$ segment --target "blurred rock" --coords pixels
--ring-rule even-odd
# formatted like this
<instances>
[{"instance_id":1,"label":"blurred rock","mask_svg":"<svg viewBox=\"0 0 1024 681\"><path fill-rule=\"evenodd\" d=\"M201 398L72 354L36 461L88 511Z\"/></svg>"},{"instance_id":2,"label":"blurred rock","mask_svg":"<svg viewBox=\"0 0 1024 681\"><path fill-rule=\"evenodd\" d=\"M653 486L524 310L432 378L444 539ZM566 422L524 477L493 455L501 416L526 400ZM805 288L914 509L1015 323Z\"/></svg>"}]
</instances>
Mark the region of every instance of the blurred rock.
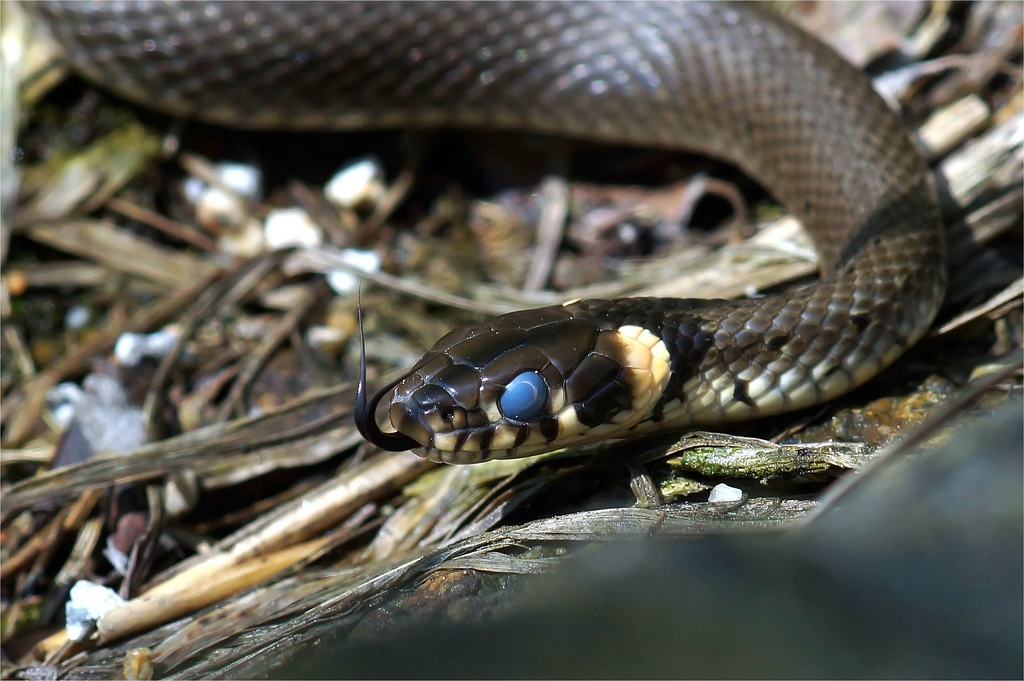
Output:
<instances>
[{"instance_id":1,"label":"blurred rock","mask_svg":"<svg viewBox=\"0 0 1024 681\"><path fill-rule=\"evenodd\" d=\"M1024 486L1022 404L1016 399L994 415L965 426L942 446L895 460L860 485L815 523L787 533L707 538L703 541L623 542L580 556L550 581L531 577L531 587L507 618L455 626L435 616L400 634L365 644L342 644L344 633L327 633L274 672L282 678L643 677L839 677L1022 678L1022 615Z\"/></svg>"}]
</instances>

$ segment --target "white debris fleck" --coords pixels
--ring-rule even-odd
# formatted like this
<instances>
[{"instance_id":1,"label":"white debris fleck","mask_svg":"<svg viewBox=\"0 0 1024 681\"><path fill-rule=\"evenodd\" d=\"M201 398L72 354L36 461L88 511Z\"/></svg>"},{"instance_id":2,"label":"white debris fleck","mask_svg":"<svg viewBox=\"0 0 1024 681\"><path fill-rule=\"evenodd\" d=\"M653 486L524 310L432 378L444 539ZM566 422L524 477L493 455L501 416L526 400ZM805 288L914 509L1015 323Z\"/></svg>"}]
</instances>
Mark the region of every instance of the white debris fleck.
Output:
<instances>
[{"instance_id":1,"label":"white debris fleck","mask_svg":"<svg viewBox=\"0 0 1024 681\"><path fill-rule=\"evenodd\" d=\"M243 226L248 216L247 203L260 200L262 193L262 175L258 168L246 164L227 162L215 165L214 169L221 186L211 186L198 177L189 176L181 183L183 196L195 207L195 219L206 228L213 230Z\"/></svg>"},{"instance_id":2,"label":"white debris fleck","mask_svg":"<svg viewBox=\"0 0 1024 681\"><path fill-rule=\"evenodd\" d=\"M79 385L73 382L62 382L47 392L46 399L51 408L55 408L59 406L68 405L74 407L84 397L85 393Z\"/></svg>"},{"instance_id":3,"label":"white debris fleck","mask_svg":"<svg viewBox=\"0 0 1024 681\"><path fill-rule=\"evenodd\" d=\"M234 331L237 336L244 340L255 340L259 339L269 332L271 325L267 320L261 317L246 317L236 320Z\"/></svg>"},{"instance_id":4,"label":"white debris fleck","mask_svg":"<svg viewBox=\"0 0 1024 681\"><path fill-rule=\"evenodd\" d=\"M127 602L111 589L85 580L80 580L71 587L70 596L65 608L66 614L66 632L69 639L75 641L80 641L86 636L91 624L97 621L107 612L118 607L124 606Z\"/></svg>"},{"instance_id":5,"label":"white debris fleck","mask_svg":"<svg viewBox=\"0 0 1024 681\"><path fill-rule=\"evenodd\" d=\"M121 408L129 405L129 397L123 385L117 377L99 373L91 373L84 378L82 384L86 398L93 397L99 403L106 406Z\"/></svg>"},{"instance_id":6,"label":"white debris fleck","mask_svg":"<svg viewBox=\"0 0 1024 681\"><path fill-rule=\"evenodd\" d=\"M198 216L201 210L211 211L210 215L216 215L218 210L224 210L225 205L232 210L240 206L244 209L246 201L258 201L263 193L263 175L258 168L242 163L219 163L213 167L222 188L210 185L195 175L190 175L181 182L181 192L189 203L195 207Z\"/></svg>"},{"instance_id":7,"label":"white debris fleck","mask_svg":"<svg viewBox=\"0 0 1024 681\"><path fill-rule=\"evenodd\" d=\"M18 677L30 681L57 681L59 676L57 668L49 665L34 664L22 669L18 673Z\"/></svg>"},{"instance_id":8,"label":"white debris fleck","mask_svg":"<svg viewBox=\"0 0 1024 681\"><path fill-rule=\"evenodd\" d=\"M367 272L374 273L379 271L381 263L379 255L373 250L344 249L339 255L342 261L354 267ZM355 292L359 281L357 277L345 270L337 269L327 273L326 280L333 291L340 295L347 295Z\"/></svg>"},{"instance_id":9,"label":"white debris fleck","mask_svg":"<svg viewBox=\"0 0 1024 681\"><path fill-rule=\"evenodd\" d=\"M303 304L308 293L306 285L295 284L293 285L285 285L263 292L258 296L258 300L261 305L273 309L284 311L294 310L298 305Z\"/></svg>"},{"instance_id":10,"label":"white debris fleck","mask_svg":"<svg viewBox=\"0 0 1024 681\"><path fill-rule=\"evenodd\" d=\"M77 421L87 442L95 453L123 453L131 451L145 442L145 431L142 410L131 405L126 391L117 378L108 375L93 373L85 377L81 388L70 383L62 383L47 393L46 399L57 421L66 427L73 420Z\"/></svg>"},{"instance_id":11,"label":"white debris fleck","mask_svg":"<svg viewBox=\"0 0 1024 681\"><path fill-rule=\"evenodd\" d=\"M741 489L729 486L723 483L717 485L711 490L708 501L713 503L722 502L737 502L741 501L743 497L743 493Z\"/></svg>"},{"instance_id":12,"label":"white debris fleck","mask_svg":"<svg viewBox=\"0 0 1024 681\"><path fill-rule=\"evenodd\" d=\"M95 453L127 453L142 445L145 441L145 427L142 410L132 406L126 390L115 377L94 373L87 376L82 382L86 397L79 403L76 413L76 419L81 427L83 433Z\"/></svg>"},{"instance_id":13,"label":"white debris fleck","mask_svg":"<svg viewBox=\"0 0 1024 681\"><path fill-rule=\"evenodd\" d=\"M115 545L114 536L108 536L106 546L102 552L103 556L107 559L116 572L122 575L126 574L128 566L129 557Z\"/></svg>"},{"instance_id":14,"label":"white debris fleck","mask_svg":"<svg viewBox=\"0 0 1024 681\"><path fill-rule=\"evenodd\" d=\"M248 215L245 200L237 195L227 192L215 187L208 187L201 194L195 204L195 218L203 226L214 231L218 231L228 228L237 227L244 224Z\"/></svg>"},{"instance_id":15,"label":"white debris fleck","mask_svg":"<svg viewBox=\"0 0 1024 681\"><path fill-rule=\"evenodd\" d=\"M182 192L187 201L194 206L198 204L202 197L203 193L207 190L208 186L204 181L194 176L188 176L182 183Z\"/></svg>"},{"instance_id":16,"label":"white debris fleck","mask_svg":"<svg viewBox=\"0 0 1024 681\"><path fill-rule=\"evenodd\" d=\"M273 250L295 246L310 247L316 247L322 243L323 235L321 229L306 212L300 208L276 209L270 212L264 223L264 237L267 248Z\"/></svg>"},{"instance_id":17,"label":"white debris fleck","mask_svg":"<svg viewBox=\"0 0 1024 681\"><path fill-rule=\"evenodd\" d=\"M197 476L194 469L184 469L168 476L164 486L163 504L165 513L172 518L177 518L186 514L197 506L200 494L200 489Z\"/></svg>"},{"instance_id":18,"label":"white debris fleck","mask_svg":"<svg viewBox=\"0 0 1024 681\"><path fill-rule=\"evenodd\" d=\"M86 394L78 384L71 382L62 382L47 392L46 397L47 405L50 409L52 418L63 428L68 427L75 417L79 404Z\"/></svg>"},{"instance_id":19,"label":"white debris fleck","mask_svg":"<svg viewBox=\"0 0 1024 681\"><path fill-rule=\"evenodd\" d=\"M234 162L223 162L216 165L216 170L218 178L226 187L242 197L252 200L258 200L261 194L262 186L262 175L259 169L252 165Z\"/></svg>"},{"instance_id":20,"label":"white debris fleck","mask_svg":"<svg viewBox=\"0 0 1024 681\"><path fill-rule=\"evenodd\" d=\"M173 348L179 337L179 331L175 328L169 327L150 334L124 333L119 337L114 349L114 357L121 366L136 366L145 357L161 358L167 355Z\"/></svg>"},{"instance_id":21,"label":"white debris fleck","mask_svg":"<svg viewBox=\"0 0 1024 681\"><path fill-rule=\"evenodd\" d=\"M87 325L91 317L91 312L89 308L83 305L77 304L69 308L64 317L64 325L66 329L73 331L81 330Z\"/></svg>"},{"instance_id":22,"label":"white debris fleck","mask_svg":"<svg viewBox=\"0 0 1024 681\"><path fill-rule=\"evenodd\" d=\"M222 252L228 255L243 258L254 257L264 252L265 248L263 225L257 218L249 218L241 229L231 234L225 234L218 239L218 245Z\"/></svg>"},{"instance_id":23,"label":"white debris fleck","mask_svg":"<svg viewBox=\"0 0 1024 681\"><path fill-rule=\"evenodd\" d=\"M74 419L77 412L78 406L85 397L85 393L79 385L73 382L63 382L48 391L45 398L53 419L63 428L67 428Z\"/></svg>"},{"instance_id":24,"label":"white debris fleck","mask_svg":"<svg viewBox=\"0 0 1024 681\"><path fill-rule=\"evenodd\" d=\"M306 336L306 341L310 347L318 349L332 350L337 348L351 335L340 329L322 325L312 325L307 329Z\"/></svg>"},{"instance_id":25,"label":"white debris fleck","mask_svg":"<svg viewBox=\"0 0 1024 681\"><path fill-rule=\"evenodd\" d=\"M51 410L51 415L56 423L62 428L67 428L74 419L76 410L74 405L67 403L59 405Z\"/></svg>"},{"instance_id":26,"label":"white debris fleck","mask_svg":"<svg viewBox=\"0 0 1024 681\"><path fill-rule=\"evenodd\" d=\"M324 189L324 196L334 204L342 208L349 209L368 203L373 204L383 195L385 188L383 183L384 173L378 160L371 158L365 158L352 163L338 171L327 184Z\"/></svg>"},{"instance_id":27,"label":"white debris fleck","mask_svg":"<svg viewBox=\"0 0 1024 681\"><path fill-rule=\"evenodd\" d=\"M335 270L330 272L326 276L326 280L331 289L340 295L348 295L355 291L358 285L358 278L348 272L340 270Z\"/></svg>"}]
</instances>

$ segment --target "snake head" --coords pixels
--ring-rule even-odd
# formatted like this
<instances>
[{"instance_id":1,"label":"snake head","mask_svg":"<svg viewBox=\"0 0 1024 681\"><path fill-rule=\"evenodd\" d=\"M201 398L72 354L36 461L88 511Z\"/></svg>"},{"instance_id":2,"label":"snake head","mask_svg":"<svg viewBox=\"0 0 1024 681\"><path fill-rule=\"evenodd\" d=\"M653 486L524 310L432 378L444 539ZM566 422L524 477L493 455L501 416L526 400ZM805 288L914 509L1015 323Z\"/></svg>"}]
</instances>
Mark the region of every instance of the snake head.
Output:
<instances>
[{"instance_id":1,"label":"snake head","mask_svg":"<svg viewBox=\"0 0 1024 681\"><path fill-rule=\"evenodd\" d=\"M361 384L362 397L357 399L356 419L365 438L386 449L416 449L432 460L449 463L472 463L490 459L529 456L593 440L628 436L630 428L648 417L669 379L669 359L663 343L653 333L637 326L614 326L590 313L593 306L604 301L586 301L565 306L555 306L506 314L485 322L455 329L439 340L407 374L366 401L364 380ZM385 432L377 427L375 411L383 401L394 432Z\"/></svg>"}]
</instances>

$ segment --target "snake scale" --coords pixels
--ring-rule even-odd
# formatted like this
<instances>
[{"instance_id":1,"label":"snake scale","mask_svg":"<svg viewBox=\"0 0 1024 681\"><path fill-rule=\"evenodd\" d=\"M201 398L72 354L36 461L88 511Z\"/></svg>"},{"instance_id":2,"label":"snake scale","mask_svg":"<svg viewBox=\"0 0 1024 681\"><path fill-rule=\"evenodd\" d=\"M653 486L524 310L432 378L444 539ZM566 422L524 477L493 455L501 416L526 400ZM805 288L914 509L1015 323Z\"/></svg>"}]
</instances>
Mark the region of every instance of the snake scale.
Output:
<instances>
[{"instance_id":1,"label":"snake scale","mask_svg":"<svg viewBox=\"0 0 1024 681\"><path fill-rule=\"evenodd\" d=\"M449 332L406 375L368 399L362 379L355 418L365 437L388 450L415 449L435 460L458 463L534 454L577 443L694 426L709 426L811 406L861 385L923 336L943 300L947 275L945 241L928 169L898 117L877 96L865 76L816 40L752 3L489 3L91 3L34 3L80 73L132 100L175 115L248 128L476 127L523 130L634 145L691 150L731 162L761 184L801 220L820 254L821 280L785 294L736 301L663 299L590 300L509 314ZM394 433L379 428L374 411L385 399Z\"/></svg>"}]
</instances>

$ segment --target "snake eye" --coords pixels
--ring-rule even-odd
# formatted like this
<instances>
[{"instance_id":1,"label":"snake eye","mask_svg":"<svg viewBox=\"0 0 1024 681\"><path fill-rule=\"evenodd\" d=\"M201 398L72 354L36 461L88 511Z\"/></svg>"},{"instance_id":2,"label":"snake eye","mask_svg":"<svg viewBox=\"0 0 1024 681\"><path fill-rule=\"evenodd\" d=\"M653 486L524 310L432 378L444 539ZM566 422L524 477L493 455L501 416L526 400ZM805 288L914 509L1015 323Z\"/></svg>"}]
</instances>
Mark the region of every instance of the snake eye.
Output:
<instances>
[{"instance_id":1,"label":"snake eye","mask_svg":"<svg viewBox=\"0 0 1024 681\"><path fill-rule=\"evenodd\" d=\"M510 381L498 401L498 406L504 417L516 421L525 422L532 419L542 412L548 400L548 390L546 382L540 374L534 371L529 371L518 374Z\"/></svg>"}]
</instances>

